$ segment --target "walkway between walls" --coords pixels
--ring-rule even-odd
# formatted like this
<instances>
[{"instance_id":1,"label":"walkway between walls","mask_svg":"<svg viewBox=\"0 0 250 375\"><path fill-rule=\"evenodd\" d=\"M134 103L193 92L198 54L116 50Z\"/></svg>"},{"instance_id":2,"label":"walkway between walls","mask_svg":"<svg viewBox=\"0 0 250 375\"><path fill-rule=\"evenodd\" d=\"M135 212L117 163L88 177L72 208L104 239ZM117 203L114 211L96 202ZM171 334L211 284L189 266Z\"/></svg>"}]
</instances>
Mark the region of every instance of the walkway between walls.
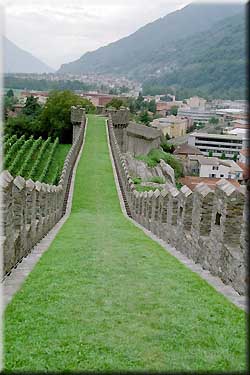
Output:
<instances>
[{"instance_id":1,"label":"walkway between walls","mask_svg":"<svg viewBox=\"0 0 250 375\"><path fill-rule=\"evenodd\" d=\"M89 116L84 150L77 168L71 214L46 252L42 256L20 289L6 308L4 324L5 333L4 344L5 371L115 371L119 370L144 371L232 371L245 370L246 360L245 313L232 304L197 275L192 272L145 234L123 215L117 194L107 142L104 117Z\"/></svg>"}]
</instances>

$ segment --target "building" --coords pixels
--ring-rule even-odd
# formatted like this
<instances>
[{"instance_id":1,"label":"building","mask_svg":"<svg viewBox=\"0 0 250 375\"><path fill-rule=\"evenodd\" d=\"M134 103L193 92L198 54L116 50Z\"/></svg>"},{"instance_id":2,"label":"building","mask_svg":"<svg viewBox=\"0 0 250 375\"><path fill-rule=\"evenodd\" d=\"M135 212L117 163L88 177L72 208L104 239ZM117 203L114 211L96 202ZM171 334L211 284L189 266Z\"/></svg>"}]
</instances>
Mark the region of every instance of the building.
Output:
<instances>
[{"instance_id":1,"label":"building","mask_svg":"<svg viewBox=\"0 0 250 375\"><path fill-rule=\"evenodd\" d=\"M197 148L188 144L189 143L183 143L177 147L173 153L175 156L183 160L187 158L189 154L190 155L203 155L201 151Z\"/></svg>"},{"instance_id":2,"label":"building","mask_svg":"<svg viewBox=\"0 0 250 375\"><path fill-rule=\"evenodd\" d=\"M168 115L172 107L179 107L182 103L182 101L168 101L170 102L164 101L160 101L156 102L156 114L164 117Z\"/></svg>"},{"instance_id":3,"label":"building","mask_svg":"<svg viewBox=\"0 0 250 375\"><path fill-rule=\"evenodd\" d=\"M203 155L201 151L197 148L188 144L189 143L183 143L177 147L173 153L175 157L181 161L183 167L183 171L185 175L190 173L190 162L188 157L192 155L192 156L199 155Z\"/></svg>"},{"instance_id":4,"label":"building","mask_svg":"<svg viewBox=\"0 0 250 375\"><path fill-rule=\"evenodd\" d=\"M126 129L124 129L125 139L125 151L130 152L133 156L144 155L148 154L151 150L160 146L161 142L162 132L156 129L143 125L131 122L130 122Z\"/></svg>"},{"instance_id":5,"label":"building","mask_svg":"<svg viewBox=\"0 0 250 375\"><path fill-rule=\"evenodd\" d=\"M212 117L216 117L216 110L212 108L212 107L208 105L206 100L197 96L196 96L185 100L186 103L179 107L178 111L178 115L184 117L191 118L193 121L198 122L208 122Z\"/></svg>"},{"instance_id":6,"label":"building","mask_svg":"<svg viewBox=\"0 0 250 375\"><path fill-rule=\"evenodd\" d=\"M194 122L207 122L213 117L217 117L216 115L216 111L212 109L204 109L198 108L200 109L195 109L187 107L180 107L178 110L178 116L191 118Z\"/></svg>"},{"instance_id":7,"label":"building","mask_svg":"<svg viewBox=\"0 0 250 375\"><path fill-rule=\"evenodd\" d=\"M188 144L192 146L197 147L204 155L209 156L211 152L213 156L220 157L224 154L227 159L234 159L235 155L239 155L240 151L243 147L243 139L241 135L231 134L214 134L202 133L195 132L189 134L188 140Z\"/></svg>"},{"instance_id":8,"label":"building","mask_svg":"<svg viewBox=\"0 0 250 375\"><path fill-rule=\"evenodd\" d=\"M227 108L223 109L217 109L216 111L216 115L220 120L222 122L226 125L229 126L233 123L231 121L243 119L241 120L247 120L247 114L245 110L241 108Z\"/></svg>"},{"instance_id":9,"label":"building","mask_svg":"<svg viewBox=\"0 0 250 375\"><path fill-rule=\"evenodd\" d=\"M243 171L241 167L237 163L232 160L223 160L216 157L206 157L202 155L188 155L189 163L189 170L192 175L198 175L199 177L214 178L219 178L234 179L239 181L243 181Z\"/></svg>"},{"instance_id":10,"label":"building","mask_svg":"<svg viewBox=\"0 0 250 375\"><path fill-rule=\"evenodd\" d=\"M196 96L192 97L188 98L190 99L186 99L186 102L189 107L192 108L198 109L199 108L205 110L205 108L207 101L206 99Z\"/></svg>"},{"instance_id":11,"label":"building","mask_svg":"<svg viewBox=\"0 0 250 375\"><path fill-rule=\"evenodd\" d=\"M246 183L249 180L250 176L250 150L249 148L245 148L245 149L240 150L240 154L237 163L243 170L243 179Z\"/></svg>"},{"instance_id":12,"label":"building","mask_svg":"<svg viewBox=\"0 0 250 375\"><path fill-rule=\"evenodd\" d=\"M165 137L168 134L170 138L174 138L176 137L185 135L187 131L188 124L188 120L184 118L177 116L171 115L173 116L168 116L164 118L161 118L155 119L151 122L151 126L160 130L161 130Z\"/></svg>"},{"instance_id":13,"label":"building","mask_svg":"<svg viewBox=\"0 0 250 375\"><path fill-rule=\"evenodd\" d=\"M236 119L232 121L233 128L239 128L246 129L250 129L250 125L248 120L244 119Z\"/></svg>"}]
</instances>

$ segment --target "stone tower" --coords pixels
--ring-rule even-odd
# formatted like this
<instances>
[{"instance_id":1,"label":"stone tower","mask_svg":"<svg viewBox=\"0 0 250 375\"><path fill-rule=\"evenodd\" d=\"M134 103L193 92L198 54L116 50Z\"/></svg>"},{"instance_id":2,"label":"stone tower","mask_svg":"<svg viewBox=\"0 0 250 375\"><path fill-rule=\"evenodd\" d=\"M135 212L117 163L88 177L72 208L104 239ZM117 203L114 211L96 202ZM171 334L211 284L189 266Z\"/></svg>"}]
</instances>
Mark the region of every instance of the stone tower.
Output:
<instances>
[{"instance_id":1,"label":"stone tower","mask_svg":"<svg viewBox=\"0 0 250 375\"><path fill-rule=\"evenodd\" d=\"M83 108L79 105L75 106L72 106L71 109L71 121L73 125L73 131L72 144L74 143L78 136L81 124L85 116L85 109Z\"/></svg>"}]
</instances>

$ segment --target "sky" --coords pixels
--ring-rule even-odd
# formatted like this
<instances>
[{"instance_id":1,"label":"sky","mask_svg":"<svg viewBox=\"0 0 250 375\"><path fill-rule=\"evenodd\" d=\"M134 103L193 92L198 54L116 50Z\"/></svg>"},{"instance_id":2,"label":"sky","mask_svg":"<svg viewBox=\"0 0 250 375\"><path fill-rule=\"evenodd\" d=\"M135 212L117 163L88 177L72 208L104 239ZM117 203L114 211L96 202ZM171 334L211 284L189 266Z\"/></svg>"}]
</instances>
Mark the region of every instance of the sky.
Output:
<instances>
[{"instance_id":1,"label":"sky","mask_svg":"<svg viewBox=\"0 0 250 375\"><path fill-rule=\"evenodd\" d=\"M58 69L62 63L66 63L75 60L85 53L119 39L132 33L142 26L178 9L181 9L193 0L70 0L0 0L0 4L4 5L4 33L9 39L20 47L36 56L53 68Z\"/></svg>"}]
</instances>

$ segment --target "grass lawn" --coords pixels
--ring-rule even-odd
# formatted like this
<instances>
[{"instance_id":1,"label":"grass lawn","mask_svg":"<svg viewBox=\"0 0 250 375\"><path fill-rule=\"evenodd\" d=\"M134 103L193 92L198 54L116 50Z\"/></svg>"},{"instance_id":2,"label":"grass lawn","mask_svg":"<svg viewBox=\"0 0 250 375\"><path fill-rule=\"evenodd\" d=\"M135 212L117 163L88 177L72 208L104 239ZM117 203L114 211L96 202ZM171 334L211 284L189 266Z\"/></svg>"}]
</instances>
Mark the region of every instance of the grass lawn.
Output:
<instances>
[{"instance_id":1,"label":"grass lawn","mask_svg":"<svg viewBox=\"0 0 250 375\"><path fill-rule=\"evenodd\" d=\"M104 119L89 115L89 122L84 150L77 170L72 211L71 215L52 244L6 309L4 323L4 348L5 370L16 371L57 371L70 370L113 371L117 370L174 371L228 371L245 370L246 357L245 350L245 314L219 294L197 275L189 270L125 218L121 212L113 177L106 139Z\"/></svg>"}]
</instances>

